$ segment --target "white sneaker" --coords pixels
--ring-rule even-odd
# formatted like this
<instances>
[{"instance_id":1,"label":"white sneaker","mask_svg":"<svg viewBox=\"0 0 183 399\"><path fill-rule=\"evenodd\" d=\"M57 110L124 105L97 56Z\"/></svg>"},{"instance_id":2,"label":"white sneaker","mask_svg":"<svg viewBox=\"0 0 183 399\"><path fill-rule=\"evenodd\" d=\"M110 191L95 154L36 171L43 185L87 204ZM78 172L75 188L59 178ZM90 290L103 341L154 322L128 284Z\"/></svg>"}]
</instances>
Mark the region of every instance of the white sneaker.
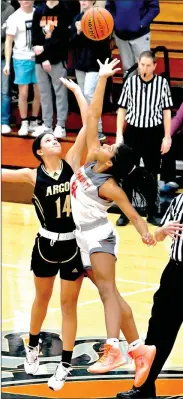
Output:
<instances>
[{"instance_id":1,"label":"white sneaker","mask_svg":"<svg viewBox=\"0 0 183 399\"><path fill-rule=\"evenodd\" d=\"M54 130L54 136L57 138L62 138L66 137L66 132L65 128L62 127L58 125L57 124Z\"/></svg>"},{"instance_id":2,"label":"white sneaker","mask_svg":"<svg viewBox=\"0 0 183 399\"><path fill-rule=\"evenodd\" d=\"M39 127L38 120L34 120L36 121L30 121L29 128L29 132L34 132L36 129L37 128Z\"/></svg>"},{"instance_id":3,"label":"white sneaker","mask_svg":"<svg viewBox=\"0 0 183 399\"><path fill-rule=\"evenodd\" d=\"M31 347L27 345L26 350L26 358L24 362L24 368L26 373L29 374L35 374L37 371L39 367L39 357L38 359L39 351L39 343L38 346L34 347Z\"/></svg>"},{"instance_id":4,"label":"white sneaker","mask_svg":"<svg viewBox=\"0 0 183 399\"><path fill-rule=\"evenodd\" d=\"M29 125L27 120L24 121L23 120L20 128L18 131L18 135L23 136L24 136L28 135L29 129Z\"/></svg>"},{"instance_id":5,"label":"white sneaker","mask_svg":"<svg viewBox=\"0 0 183 399\"><path fill-rule=\"evenodd\" d=\"M101 142L106 140L106 136L101 132L98 132L98 137Z\"/></svg>"},{"instance_id":6,"label":"white sneaker","mask_svg":"<svg viewBox=\"0 0 183 399\"><path fill-rule=\"evenodd\" d=\"M11 132L11 127L9 125L3 124L1 127L1 133L3 134L7 134Z\"/></svg>"},{"instance_id":7,"label":"white sneaker","mask_svg":"<svg viewBox=\"0 0 183 399\"><path fill-rule=\"evenodd\" d=\"M68 376L71 372L72 371L72 367L71 366L67 368L63 366L62 362L58 365L54 375L48 380L48 387L53 390L56 391L60 390L63 387L66 380Z\"/></svg>"},{"instance_id":8,"label":"white sneaker","mask_svg":"<svg viewBox=\"0 0 183 399\"><path fill-rule=\"evenodd\" d=\"M44 125L46 124L42 124L42 125L37 127L31 134L32 137L36 137L43 133L53 133L53 131L51 127L48 127Z\"/></svg>"}]
</instances>

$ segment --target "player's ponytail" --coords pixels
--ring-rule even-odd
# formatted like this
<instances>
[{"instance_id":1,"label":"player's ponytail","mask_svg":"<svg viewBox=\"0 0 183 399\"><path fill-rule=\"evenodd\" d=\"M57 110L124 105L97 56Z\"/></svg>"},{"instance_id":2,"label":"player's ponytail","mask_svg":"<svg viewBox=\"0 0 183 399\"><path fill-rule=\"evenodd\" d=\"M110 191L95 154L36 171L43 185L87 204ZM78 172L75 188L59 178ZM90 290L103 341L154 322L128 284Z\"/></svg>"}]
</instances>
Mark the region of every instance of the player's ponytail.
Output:
<instances>
[{"instance_id":1,"label":"player's ponytail","mask_svg":"<svg viewBox=\"0 0 183 399\"><path fill-rule=\"evenodd\" d=\"M111 160L113 165L112 166L108 171L116 181L118 183L124 179L133 169L135 165L135 159L133 150L129 147L123 144L118 147L116 152L114 156Z\"/></svg>"},{"instance_id":2,"label":"player's ponytail","mask_svg":"<svg viewBox=\"0 0 183 399\"><path fill-rule=\"evenodd\" d=\"M150 192L153 199L153 193L158 191L155 189L157 182L153 175L143 167L140 166L136 167L136 159L133 150L129 147L123 144L118 147L116 152L114 156L111 160L113 164L111 168L106 172L111 174L118 184L126 187L130 187L141 195L147 198ZM156 201L156 197L152 200Z\"/></svg>"}]
</instances>

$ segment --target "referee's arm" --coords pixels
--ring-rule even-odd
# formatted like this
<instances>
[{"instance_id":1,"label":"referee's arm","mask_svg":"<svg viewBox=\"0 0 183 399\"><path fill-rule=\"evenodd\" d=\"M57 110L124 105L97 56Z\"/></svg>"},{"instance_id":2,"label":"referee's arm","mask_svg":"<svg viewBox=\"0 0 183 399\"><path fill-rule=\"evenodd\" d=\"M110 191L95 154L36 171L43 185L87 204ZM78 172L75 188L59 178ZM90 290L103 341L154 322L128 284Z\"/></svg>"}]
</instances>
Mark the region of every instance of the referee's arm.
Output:
<instances>
[{"instance_id":1,"label":"referee's arm","mask_svg":"<svg viewBox=\"0 0 183 399\"><path fill-rule=\"evenodd\" d=\"M117 117L116 122L117 126L116 133L116 142L118 145L123 142L123 131L126 113L127 112L128 100L128 79L124 84L120 98L118 102L119 107L117 113Z\"/></svg>"},{"instance_id":2,"label":"referee's arm","mask_svg":"<svg viewBox=\"0 0 183 399\"><path fill-rule=\"evenodd\" d=\"M171 139L171 109L173 105L170 89L167 81L165 80L163 97L162 98L163 117L164 133L164 137L162 143L161 149L161 153L162 155L166 153L170 150L172 140Z\"/></svg>"},{"instance_id":3,"label":"referee's arm","mask_svg":"<svg viewBox=\"0 0 183 399\"><path fill-rule=\"evenodd\" d=\"M127 110L124 108L119 108L117 112L117 125L116 138L116 142L119 146L120 143L123 143L123 131L125 119L126 113Z\"/></svg>"},{"instance_id":4,"label":"referee's arm","mask_svg":"<svg viewBox=\"0 0 183 399\"><path fill-rule=\"evenodd\" d=\"M176 231L179 226L179 224L176 220L174 220L175 217L174 212L176 204L176 198L174 198L171 202L170 206L169 206L161 220L160 227L157 228L155 232L155 237L157 241L164 241L168 234L169 235L173 238L171 235L173 232L175 236Z\"/></svg>"},{"instance_id":5,"label":"referee's arm","mask_svg":"<svg viewBox=\"0 0 183 399\"><path fill-rule=\"evenodd\" d=\"M169 109L164 109L163 111L163 115L164 131L164 137L167 138L171 138L171 110Z\"/></svg>"}]
</instances>

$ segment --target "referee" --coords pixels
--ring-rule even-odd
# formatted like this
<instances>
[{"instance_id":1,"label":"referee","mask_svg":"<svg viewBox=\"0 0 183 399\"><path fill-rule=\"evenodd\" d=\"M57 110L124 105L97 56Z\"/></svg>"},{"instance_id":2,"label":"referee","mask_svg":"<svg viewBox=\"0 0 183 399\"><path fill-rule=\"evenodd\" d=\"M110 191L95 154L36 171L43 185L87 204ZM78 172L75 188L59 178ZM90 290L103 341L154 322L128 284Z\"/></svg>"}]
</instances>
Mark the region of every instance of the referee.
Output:
<instances>
[{"instance_id":1,"label":"referee","mask_svg":"<svg viewBox=\"0 0 183 399\"><path fill-rule=\"evenodd\" d=\"M150 345L155 345L157 350L155 358L148 377L144 385L139 388L133 387L130 391L118 393L117 398L121 398L125 399L132 398L152 398L156 397L155 381L172 349L183 320L183 292L182 288L183 278L183 194L181 194L173 199L161 222L161 226L156 229L155 236L157 241L162 241L168 236L172 237L172 242L169 262L165 268L161 277L160 283L160 287L154 295L154 300L145 344Z\"/></svg>"},{"instance_id":2,"label":"referee","mask_svg":"<svg viewBox=\"0 0 183 399\"><path fill-rule=\"evenodd\" d=\"M171 146L171 114L172 100L169 86L167 80L161 76L154 74L156 63L155 55L150 51L145 51L140 54L138 65L139 74L128 78L125 83L118 103L119 107L117 115L117 134L116 141L118 144L123 142L133 149L137 165L139 165L141 157L142 158L146 169L151 172L155 179L156 200L153 206L147 203L147 221L155 225L159 225L160 220L157 218L159 206L157 177L160 167L161 154L167 153ZM126 225L129 221L123 213L117 221L118 226ZM127 192L130 201L132 199L132 193ZM123 134L125 120L128 122Z\"/></svg>"}]
</instances>

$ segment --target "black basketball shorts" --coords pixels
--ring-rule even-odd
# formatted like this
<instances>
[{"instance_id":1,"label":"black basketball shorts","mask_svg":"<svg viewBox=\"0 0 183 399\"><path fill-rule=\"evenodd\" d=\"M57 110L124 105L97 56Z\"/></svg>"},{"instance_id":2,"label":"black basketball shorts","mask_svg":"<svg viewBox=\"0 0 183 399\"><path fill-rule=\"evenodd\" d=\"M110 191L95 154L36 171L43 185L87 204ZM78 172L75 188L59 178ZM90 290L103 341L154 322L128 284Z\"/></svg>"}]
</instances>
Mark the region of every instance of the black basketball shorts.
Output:
<instances>
[{"instance_id":1,"label":"black basketball shorts","mask_svg":"<svg viewBox=\"0 0 183 399\"><path fill-rule=\"evenodd\" d=\"M31 265L31 269L34 273L36 277L52 277L56 275L60 271L60 278L64 280L73 281L77 280L84 272L84 270L80 254L80 251L78 247L75 239L63 241L58 241L54 242L51 240L43 237L38 234L36 238L32 253Z\"/></svg>"}]
</instances>

